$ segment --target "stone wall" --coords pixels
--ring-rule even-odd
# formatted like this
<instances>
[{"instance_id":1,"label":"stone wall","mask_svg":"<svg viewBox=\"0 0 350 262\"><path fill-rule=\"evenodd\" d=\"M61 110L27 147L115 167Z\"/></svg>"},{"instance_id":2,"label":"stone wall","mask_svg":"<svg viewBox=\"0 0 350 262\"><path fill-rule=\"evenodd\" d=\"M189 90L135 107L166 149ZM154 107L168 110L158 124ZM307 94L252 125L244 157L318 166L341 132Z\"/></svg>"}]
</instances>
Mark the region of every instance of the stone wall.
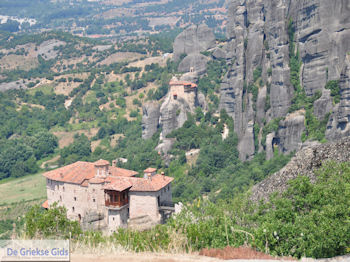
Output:
<instances>
[{"instance_id":1,"label":"stone wall","mask_svg":"<svg viewBox=\"0 0 350 262\"><path fill-rule=\"evenodd\" d=\"M156 222L160 221L160 217L159 212L157 196L158 198L158 192L130 192L129 194L130 198L129 211L130 219L132 219L143 216L148 216L155 222Z\"/></svg>"}]
</instances>

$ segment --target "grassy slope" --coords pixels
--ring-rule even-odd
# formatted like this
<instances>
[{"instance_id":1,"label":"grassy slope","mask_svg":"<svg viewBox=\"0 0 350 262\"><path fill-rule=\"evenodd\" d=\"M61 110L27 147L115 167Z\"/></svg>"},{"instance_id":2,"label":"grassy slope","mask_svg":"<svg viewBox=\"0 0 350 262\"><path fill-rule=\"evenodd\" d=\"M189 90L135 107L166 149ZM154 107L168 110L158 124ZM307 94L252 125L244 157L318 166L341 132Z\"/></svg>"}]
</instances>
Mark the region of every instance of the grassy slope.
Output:
<instances>
[{"instance_id":1,"label":"grassy slope","mask_svg":"<svg viewBox=\"0 0 350 262\"><path fill-rule=\"evenodd\" d=\"M25 201L37 199L42 199L46 198L46 187L45 178L40 174L34 174L36 175L27 176L16 179L6 181L2 183L0 181L0 205L7 205L12 203L19 202L25 200Z\"/></svg>"}]
</instances>

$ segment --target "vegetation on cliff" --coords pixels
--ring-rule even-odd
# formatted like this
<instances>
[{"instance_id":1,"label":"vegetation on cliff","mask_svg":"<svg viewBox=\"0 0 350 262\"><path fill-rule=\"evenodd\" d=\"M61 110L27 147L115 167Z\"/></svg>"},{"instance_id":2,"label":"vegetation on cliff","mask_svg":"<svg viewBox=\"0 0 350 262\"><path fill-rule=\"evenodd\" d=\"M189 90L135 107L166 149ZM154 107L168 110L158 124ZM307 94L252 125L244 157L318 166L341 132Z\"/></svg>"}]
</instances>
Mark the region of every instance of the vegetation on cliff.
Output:
<instances>
[{"instance_id":1,"label":"vegetation on cliff","mask_svg":"<svg viewBox=\"0 0 350 262\"><path fill-rule=\"evenodd\" d=\"M32 236L37 235L46 237L53 235L67 238L70 231L74 240L90 245L109 242L133 251L187 251L199 250L203 248L221 248L227 246L240 246L244 244L248 244L264 252L280 256L290 255L299 258L304 256L317 258L330 257L347 253L350 242L349 208L350 202L350 164L329 162L316 172L318 181L313 185L307 177L301 176L291 181L288 190L281 195L272 195L269 202L252 203L247 194L237 196L232 200L215 202L199 198L191 204L186 205L181 213L171 219L164 225L158 225L152 230L140 232L121 229L115 234L109 237L103 237L100 232L86 232L81 235L77 225L64 219L64 209L53 209L48 212L43 213L38 206L33 208L25 217L26 225L26 233Z\"/></svg>"}]
</instances>

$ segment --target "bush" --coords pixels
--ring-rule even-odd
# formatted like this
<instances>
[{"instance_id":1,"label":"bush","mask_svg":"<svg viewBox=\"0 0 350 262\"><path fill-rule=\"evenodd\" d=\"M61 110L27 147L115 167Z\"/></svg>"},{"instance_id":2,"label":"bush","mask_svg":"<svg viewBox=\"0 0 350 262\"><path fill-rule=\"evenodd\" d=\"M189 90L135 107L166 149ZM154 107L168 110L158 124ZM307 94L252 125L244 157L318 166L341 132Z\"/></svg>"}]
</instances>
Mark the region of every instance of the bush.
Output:
<instances>
[{"instance_id":1,"label":"bush","mask_svg":"<svg viewBox=\"0 0 350 262\"><path fill-rule=\"evenodd\" d=\"M327 89L331 90L331 95L333 98L334 103L336 104L340 102L340 98L341 98L340 92L339 81L337 80L330 80L332 81L328 81L325 87Z\"/></svg>"},{"instance_id":2,"label":"bush","mask_svg":"<svg viewBox=\"0 0 350 262\"><path fill-rule=\"evenodd\" d=\"M64 239L69 239L70 235L74 238L79 236L82 232L78 222L76 221L71 221L67 218L66 211L65 207L58 207L55 202L49 210L45 210L38 205L33 206L30 210L25 216L25 232L29 237L34 238L45 238L52 237Z\"/></svg>"}]
</instances>

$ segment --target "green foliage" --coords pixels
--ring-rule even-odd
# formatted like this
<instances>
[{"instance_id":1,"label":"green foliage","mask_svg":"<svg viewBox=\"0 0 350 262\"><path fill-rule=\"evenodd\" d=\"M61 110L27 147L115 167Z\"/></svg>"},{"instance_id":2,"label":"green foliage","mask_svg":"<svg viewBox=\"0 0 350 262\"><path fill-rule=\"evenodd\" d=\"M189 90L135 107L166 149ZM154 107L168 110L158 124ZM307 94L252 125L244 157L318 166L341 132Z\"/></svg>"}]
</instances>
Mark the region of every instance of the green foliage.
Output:
<instances>
[{"instance_id":1,"label":"green foliage","mask_svg":"<svg viewBox=\"0 0 350 262\"><path fill-rule=\"evenodd\" d=\"M331 90L331 95L333 98L334 103L336 104L340 102L340 98L341 98L340 92L339 81L337 80L332 80L327 82L325 88Z\"/></svg>"},{"instance_id":2,"label":"green foliage","mask_svg":"<svg viewBox=\"0 0 350 262\"><path fill-rule=\"evenodd\" d=\"M253 126L254 132L254 142L255 152L257 152L259 148L259 138L260 128L258 123L254 123L254 128Z\"/></svg>"},{"instance_id":3,"label":"green foliage","mask_svg":"<svg viewBox=\"0 0 350 262\"><path fill-rule=\"evenodd\" d=\"M24 219L25 221L25 231L26 235L32 238L49 238L51 237L57 239L69 239L71 234L73 238L78 237L82 232L79 225L78 221L71 221L67 218L66 213L66 208L57 206L55 202L48 210L45 210L38 205L32 207L26 214Z\"/></svg>"},{"instance_id":4,"label":"green foliage","mask_svg":"<svg viewBox=\"0 0 350 262\"><path fill-rule=\"evenodd\" d=\"M178 161L174 161L169 169L170 175L174 172L175 180L173 192L174 199L180 201L191 200L201 195L208 195L213 199L228 199L233 197L238 192L251 183L262 180L265 177L280 168L289 160L290 156L277 155L273 160L266 161L264 154L259 154L251 161L242 163L239 159L237 148L238 140L233 130L233 120L222 110L219 121L214 118L208 112L203 118L198 109L198 119L201 123L197 126L194 117L189 116L182 128L173 131L168 137L177 138L171 153L179 157ZM181 169L184 163L182 156L187 150L200 148L200 153L195 166L190 169L187 174L177 174L177 169ZM224 123L229 129L229 135L224 141L222 138L222 133ZM211 126L211 123L216 123L215 127Z\"/></svg>"},{"instance_id":5,"label":"green foliage","mask_svg":"<svg viewBox=\"0 0 350 262\"><path fill-rule=\"evenodd\" d=\"M284 118L276 118L272 120L263 127L262 134L262 140L261 142L264 147L266 146L266 138L267 134L274 132L276 133L277 132L279 127L279 122Z\"/></svg>"},{"instance_id":6,"label":"green foliage","mask_svg":"<svg viewBox=\"0 0 350 262\"><path fill-rule=\"evenodd\" d=\"M304 143L307 139L321 141L321 142L325 142L325 134L326 128L330 114L329 112L327 115L322 119L324 120L318 120L313 114L311 110L307 110L305 116L306 130L307 131L302 134L302 140Z\"/></svg>"},{"instance_id":7,"label":"green foliage","mask_svg":"<svg viewBox=\"0 0 350 262\"><path fill-rule=\"evenodd\" d=\"M253 94L253 102L256 103L258 95L259 89L255 84L251 84L248 86L248 90L247 91Z\"/></svg>"},{"instance_id":8,"label":"green foliage","mask_svg":"<svg viewBox=\"0 0 350 262\"><path fill-rule=\"evenodd\" d=\"M60 164L62 165L66 165L81 160L87 160L91 153L91 144L88 138L83 134L79 135L77 134L74 138L74 142L70 145L66 147L63 148L60 153L61 158L60 159ZM101 133L100 136L102 136Z\"/></svg>"},{"instance_id":9,"label":"green foliage","mask_svg":"<svg viewBox=\"0 0 350 262\"><path fill-rule=\"evenodd\" d=\"M350 214L348 209L349 203L350 168L349 163L338 164L332 163L327 163L318 173L318 179L316 184L312 184L308 178L304 177L300 177L292 181L287 191L281 196L276 196L272 198L271 203L260 206L260 211L255 214L253 221L257 222L259 226L254 233L256 237L256 244L262 251L267 243L271 254L282 255L288 254L300 258L301 256L314 257L330 257L345 254L350 242L349 238L350 226L348 219Z\"/></svg>"},{"instance_id":10,"label":"green foliage","mask_svg":"<svg viewBox=\"0 0 350 262\"><path fill-rule=\"evenodd\" d=\"M262 68L263 67L259 66L255 69L254 68L253 75L253 81L256 82L261 76L262 72Z\"/></svg>"},{"instance_id":11,"label":"green foliage","mask_svg":"<svg viewBox=\"0 0 350 262\"><path fill-rule=\"evenodd\" d=\"M142 252L147 251L165 251L170 252L175 250L184 252L200 250L204 248L223 248L227 246L237 247L246 244L275 256L312 257L319 258L332 257L347 254L350 243L349 237L350 231L349 217L350 193L350 164L329 162L323 165L320 170L316 171L317 177L316 183L311 183L309 178L302 176L290 181L288 189L281 195L273 194L268 202L255 203L251 201L248 194L239 194L227 201L219 201L213 202L207 199L198 198L191 204L185 205L181 213L169 219L166 224L157 226L150 230L141 232L124 229L119 229L117 233L105 238L100 232L85 232L79 236L78 241L90 246L96 246L100 243L110 242L114 245L120 245L130 251ZM39 235L44 235L46 228L35 229L34 232ZM51 225L57 224L55 220L49 224ZM36 228L40 223L32 225ZM53 231L57 231L55 227L51 227ZM62 235L60 229L58 235Z\"/></svg>"},{"instance_id":12,"label":"green foliage","mask_svg":"<svg viewBox=\"0 0 350 262\"><path fill-rule=\"evenodd\" d=\"M208 96L213 105L213 109L217 109L218 107L219 101L217 95L219 91L221 82L225 73L227 72L228 67L225 60L223 59L217 59L215 60L209 61L207 65L207 71L206 75L205 75L199 79L198 84L198 90L202 92L205 96Z\"/></svg>"}]
</instances>

